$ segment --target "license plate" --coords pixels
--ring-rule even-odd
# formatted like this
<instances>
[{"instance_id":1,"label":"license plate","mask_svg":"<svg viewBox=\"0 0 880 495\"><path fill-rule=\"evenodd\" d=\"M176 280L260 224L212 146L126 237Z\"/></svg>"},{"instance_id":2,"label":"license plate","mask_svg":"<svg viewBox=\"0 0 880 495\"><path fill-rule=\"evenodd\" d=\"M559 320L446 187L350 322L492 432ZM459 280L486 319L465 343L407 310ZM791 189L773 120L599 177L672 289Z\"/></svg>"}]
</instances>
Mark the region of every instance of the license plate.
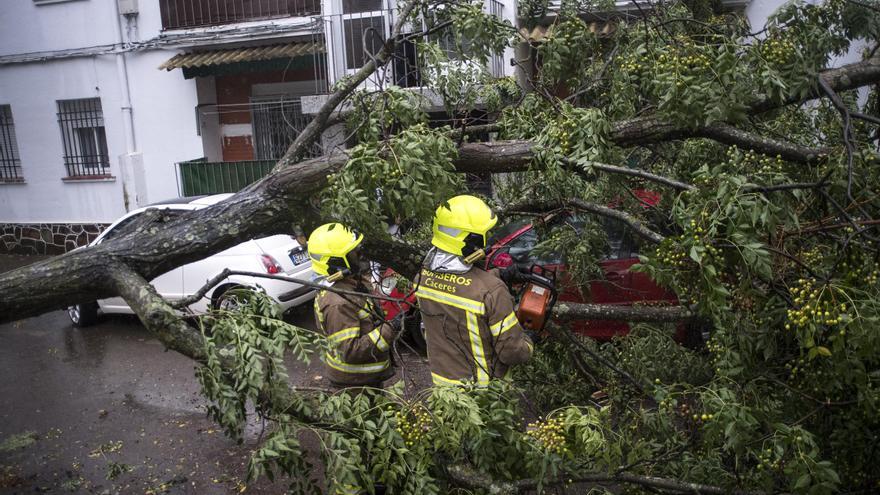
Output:
<instances>
[{"instance_id":1,"label":"license plate","mask_svg":"<svg viewBox=\"0 0 880 495\"><path fill-rule=\"evenodd\" d=\"M303 250L296 251L290 251L289 256L294 265L298 265L304 263L308 260L308 253Z\"/></svg>"}]
</instances>

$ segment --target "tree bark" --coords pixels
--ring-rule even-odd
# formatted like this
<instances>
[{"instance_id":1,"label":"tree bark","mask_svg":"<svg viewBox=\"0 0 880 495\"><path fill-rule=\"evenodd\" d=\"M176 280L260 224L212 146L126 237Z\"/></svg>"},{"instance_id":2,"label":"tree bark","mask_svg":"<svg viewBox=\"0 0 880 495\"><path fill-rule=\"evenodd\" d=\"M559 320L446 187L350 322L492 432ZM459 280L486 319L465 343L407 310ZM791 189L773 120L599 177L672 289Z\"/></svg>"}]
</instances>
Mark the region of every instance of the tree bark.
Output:
<instances>
[{"instance_id":1,"label":"tree bark","mask_svg":"<svg viewBox=\"0 0 880 495\"><path fill-rule=\"evenodd\" d=\"M638 475L624 472L625 473L589 473L571 476L570 481L581 483L625 483L677 493L705 495L759 495L764 492L758 492L726 488L659 477ZM538 485L538 481L529 479L510 481L498 480L465 464L454 464L446 467L449 477L459 486L475 490L482 490L489 493L513 495L534 490ZM569 484L569 477L559 479L550 479L543 482L544 487Z\"/></svg>"},{"instance_id":2,"label":"tree bark","mask_svg":"<svg viewBox=\"0 0 880 495\"><path fill-rule=\"evenodd\" d=\"M674 322L686 320L694 316L688 308L681 306L625 306L561 302L554 305L553 314L556 318L564 321L579 320L615 320L633 322Z\"/></svg>"}]
</instances>

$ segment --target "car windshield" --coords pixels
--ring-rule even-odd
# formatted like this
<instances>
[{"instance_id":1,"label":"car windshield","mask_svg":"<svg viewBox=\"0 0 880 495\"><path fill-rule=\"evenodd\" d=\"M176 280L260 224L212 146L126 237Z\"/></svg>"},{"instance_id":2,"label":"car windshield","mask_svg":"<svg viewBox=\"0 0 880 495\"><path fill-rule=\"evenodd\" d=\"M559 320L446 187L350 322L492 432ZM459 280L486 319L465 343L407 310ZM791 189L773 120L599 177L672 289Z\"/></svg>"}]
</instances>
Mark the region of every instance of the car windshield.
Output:
<instances>
[{"instance_id":1,"label":"car windshield","mask_svg":"<svg viewBox=\"0 0 880 495\"><path fill-rule=\"evenodd\" d=\"M533 264L546 265L563 264L565 260L563 254L558 252L533 252L536 246L554 232L563 228L573 229L579 235L587 225L584 217L574 214L556 216L546 223L527 230L504 244L516 264L527 268ZM606 234L608 242L606 249L601 255L606 259L625 259L637 256L638 252L638 242L632 231L620 222L610 219L602 219L601 224ZM512 223L499 228L497 233L493 237L493 243L498 241L529 224L527 220Z\"/></svg>"},{"instance_id":2,"label":"car windshield","mask_svg":"<svg viewBox=\"0 0 880 495\"><path fill-rule=\"evenodd\" d=\"M532 219L521 219L502 226L497 227L490 232L490 236L487 242L487 246L492 246L498 243L498 242L531 223Z\"/></svg>"}]
</instances>

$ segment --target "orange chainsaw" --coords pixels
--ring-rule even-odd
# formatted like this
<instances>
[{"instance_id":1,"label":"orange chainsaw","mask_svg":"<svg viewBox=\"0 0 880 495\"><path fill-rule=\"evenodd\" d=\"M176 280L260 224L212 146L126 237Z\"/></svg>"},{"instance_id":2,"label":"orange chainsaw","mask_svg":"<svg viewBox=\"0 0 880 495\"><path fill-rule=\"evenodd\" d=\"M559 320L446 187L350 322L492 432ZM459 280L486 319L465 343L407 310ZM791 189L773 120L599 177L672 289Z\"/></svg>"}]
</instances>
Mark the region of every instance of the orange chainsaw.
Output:
<instances>
[{"instance_id":1,"label":"orange chainsaw","mask_svg":"<svg viewBox=\"0 0 880 495\"><path fill-rule=\"evenodd\" d=\"M519 304L516 311L517 318L524 328L536 334L540 333L544 328L557 299L556 281L555 272L538 265L532 265L528 273L519 273L518 277L524 284L519 296Z\"/></svg>"}]
</instances>

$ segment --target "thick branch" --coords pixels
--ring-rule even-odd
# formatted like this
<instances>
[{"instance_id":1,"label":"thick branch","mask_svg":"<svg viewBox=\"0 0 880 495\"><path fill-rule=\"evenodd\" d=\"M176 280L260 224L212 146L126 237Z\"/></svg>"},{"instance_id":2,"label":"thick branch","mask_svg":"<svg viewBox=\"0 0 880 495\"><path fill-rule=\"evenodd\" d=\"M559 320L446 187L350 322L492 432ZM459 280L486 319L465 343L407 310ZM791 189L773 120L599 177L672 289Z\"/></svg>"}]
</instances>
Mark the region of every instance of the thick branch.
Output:
<instances>
[{"instance_id":1,"label":"thick branch","mask_svg":"<svg viewBox=\"0 0 880 495\"><path fill-rule=\"evenodd\" d=\"M827 157L831 150L826 149L815 149L754 134L723 123L716 123L696 131L697 134L726 144L735 145L742 149L751 149L770 156L779 156L785 160L808 164L812 164Z\"/></svg>"},{"instance_id":2,"label":"thick branch","mask_svg":"<svg viewBox=\"0 0 880 495\"><path fill-rule=\"evenodd\" d=\"M815 149L769 138L742 130L725 123L716 123L703 127L691 128L666 121L656 116L649 116L614 123L611 139L615 144L625 147L681 139L704 137L726 144L752 150L770 156L778 155L787 160L800 163L813 164L828 155L829 151L825 149Z\"/></svg>"},{"instance_id":3,"label":"thick branch","mask_svg":"<svg viewBox=\"0 0 880 495\"><path fill-rule=\"evenodd\" d=\"M603 304L588 304L561 302L554 306L553 315L560 320L613 320L635 322L676 322L689 319L694 315L688 308L681 306L622 306Z\"/></svg>"},{"instance_id":4,"label":"thick branch","mask_svg":"<svg viewBox=\"0 0 880 495\"><path fill-rule=\"evenodd\" d=\"M656 116L646 116L619 122L614 125L610 139L620 146L631 146L646 143L666 141L691 137L708 137L729 144L733 144L773 156L779 154L791 161L806 162L801 158L807 158L811 156L820 157L825 150L811 150L788 143L784 143L746 134L742 130L735 133L712 127L693 129L671 123ZM835 91L845 91L880 82L880 54L866 60L823 71L819 75L822 81ZM768 98L759 99L749 106L749 114L756 114L811 100L823 96L818 85L804 97L792 96L783 101L774 101Z\"/></svg>"},{"instance_id":5,"label":"thick branch","mask_svg":"<svg viewBox=\"0 0 880 495\"><path fill-rule=\"evenodd\" d=\"M0 275L0 323L26 317L50 310L115 295L105 278L105 265L110 259L126 264L147 281L174 268L224 250L250 238L290 232L293 222L300 222L303 214L312 212L306 201L326 184L326 176L342 167L347 157L343 152L283 167L226 201L202 210L187 212L177 219L161 226L147 225L128 235ZM461 148L455 167L462 172L502 172L527 170L532 157L532 143L509 141L505 142L464 144ZM880 56L825 72L821 75L831 88L840 91L880 81ZM670 125L646 117L618 124L613 134L618 144L655 139L659 132L668 132ZM754 112L769 110L798 100L777 103L764 102L751 106ZM650 239L658 239L657 234L641 231ZM605 172L616 173L621 171L605 168Z\"/></svg>"},{"instance_id":6,"label":"thick branch","mask_svg":"<svg viewBox=\"0 0 880 495\"><path fill-rule=\"evenodd\" d=\"M108 268L108 276L114 289L136 313L146 328L167 348L178 352L198 362L202 362L206 359L204 338L200 332L186 323L167 301L158 294L152 285L136 272L121 263L111 263Z\"/></svg>"},{"instance_id":7,"label":"thick branch","mask_svg":"<svg viewBox=\"0 0 880 495\"><path fill-rule=\"evenodd\" d=\"M726 488L671 479L625 473L614 474L610 473L587 473L582 475L570 476L559 479L544 480L543 485L547 486L567 484L569 480L581 483L628 483L640 486L679 493L709 495L755 495L762 493L743 490ZM500 481L465 464L454 464L446 468L449 477L459 486L475 490L484 490L490 493L512 495L533 490L538 486L538 481L529 479L513 481Z\"/></svg>"},{"instance_id":8,"label":"thick branch","mask_svg":"<svg viewBox=\"0 0 880 495\"><path fill-rule=\"evenodd\" d=\"M821 71L819 77L831 88L838 92L852 90L860 87L877 83L880 79L880 54L868 59L839 67ZM749 108L749 113L756 114L776 109L785 106L811 100L821 97L823 93L817 84L805 97L793 95L781 102L774 101L769 98L763 98L751 104Z\"/></svg>"}]
</instances>

